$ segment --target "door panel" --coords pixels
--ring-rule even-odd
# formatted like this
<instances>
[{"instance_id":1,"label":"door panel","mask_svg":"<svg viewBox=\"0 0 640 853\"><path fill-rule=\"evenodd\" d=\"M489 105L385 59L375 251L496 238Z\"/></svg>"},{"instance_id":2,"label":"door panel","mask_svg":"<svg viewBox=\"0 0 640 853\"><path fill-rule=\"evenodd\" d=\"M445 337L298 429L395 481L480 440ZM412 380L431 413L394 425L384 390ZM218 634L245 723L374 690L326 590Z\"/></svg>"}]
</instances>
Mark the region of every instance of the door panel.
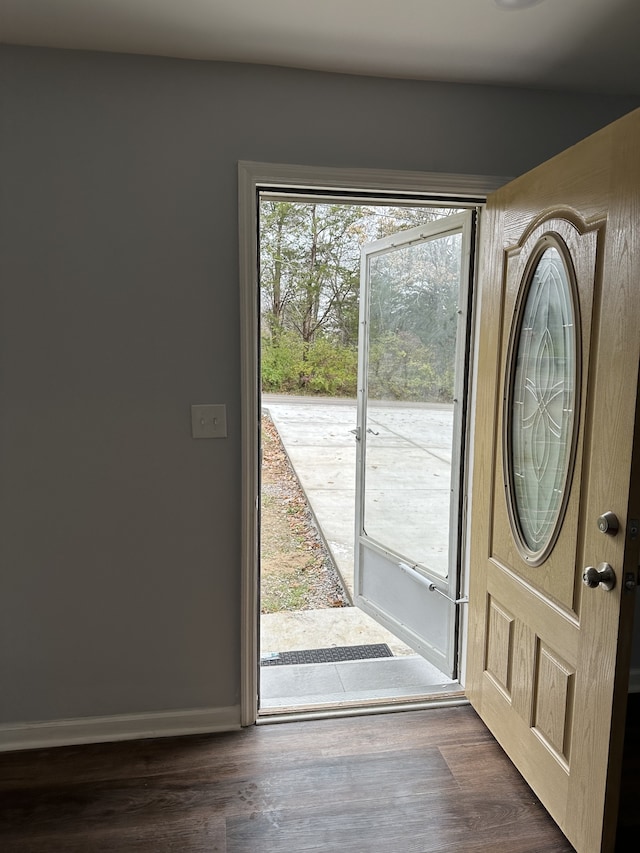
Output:
<instances>
[{"instance_id":1,"label":"door panel","mask_svg":"<svg viewBox=\"0 0 640 853\"><path fill-rule=\"evenodd\" d=\"M358 398L358 430L355 563L355 603L451 677L455 670L456 595L459 581L460 490L461 452L466 375L468 290L473 212L468 211L365 245L362 256Z\"/></svg>"},{"instance_id":2,"label":"door panel","mask_svg":"<svg viewBox=\"0 0 640 853\"><path fill-rule=\"evenodd\" d=\"M480 330L474 439L467 692L472 703L579 853L613 849L638 553L638 485L631 473L637 448L636 403L640 333L638 309L640 198L640 112L633 113L490 196L483 220L480 283ZM570 280L560 303L535 305L536 263L549 246L555 246ZM588 588L582 580L586 566L612 565L615 588ZM608 509L621 521L616 535L602 534L596 520ZM574 364L563 342L572 341ZM544 315L535 330L530 316ZM530 520L520 521L523 501Z\"/></svg>"}]
</instances>

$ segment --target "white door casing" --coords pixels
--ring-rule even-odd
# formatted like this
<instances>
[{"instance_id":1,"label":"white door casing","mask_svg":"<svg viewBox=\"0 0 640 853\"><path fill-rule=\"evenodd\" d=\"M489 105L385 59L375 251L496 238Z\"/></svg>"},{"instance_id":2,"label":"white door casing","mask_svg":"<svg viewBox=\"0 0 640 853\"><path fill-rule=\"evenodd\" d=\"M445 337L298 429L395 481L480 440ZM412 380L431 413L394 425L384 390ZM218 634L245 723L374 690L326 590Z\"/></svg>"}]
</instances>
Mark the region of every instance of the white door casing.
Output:
<instances>
[{"instance_id":1,"label":"white door casing","mask_svg":"<svg viewBox=\"0 0 640 853\"><path fill-rule=\"evenodd\" d=\"M299 189L340 191L347 195L352 191L390 199L433 196L439 199L465 200L473 204L481 203L487 194L506 183L505 177L366 169L351 169L240 161L238 165L239 276L241 336L241 441L242 473L241 552L241 725L253 725L258 715L259 580L259 428L260 420L259 331L258 232L257 200L260 189L281 190Z\"/></svg>"}]
</instances>

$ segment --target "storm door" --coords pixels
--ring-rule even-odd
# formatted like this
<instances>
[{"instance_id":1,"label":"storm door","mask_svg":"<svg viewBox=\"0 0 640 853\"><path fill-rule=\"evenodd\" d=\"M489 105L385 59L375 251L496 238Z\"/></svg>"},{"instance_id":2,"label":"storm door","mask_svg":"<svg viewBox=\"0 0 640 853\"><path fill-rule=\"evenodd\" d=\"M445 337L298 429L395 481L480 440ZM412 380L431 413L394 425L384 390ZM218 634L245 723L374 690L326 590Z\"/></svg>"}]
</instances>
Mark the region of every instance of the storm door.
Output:
<instances>
[{"instance_id":1,"label":"storm door","mask_svg":"<svg viewBox=\"0 0 640 853\"><path fill-rule=\"evenodd\" d=\"M456 635L458 619L463 495L463 440L465 431L469 338L470 286L474 212L470 210L365 245L362 250L361 275L357 437L358 441L355 547L355 603L450 677L456 677Z\"/></svg>"}]
</instances>

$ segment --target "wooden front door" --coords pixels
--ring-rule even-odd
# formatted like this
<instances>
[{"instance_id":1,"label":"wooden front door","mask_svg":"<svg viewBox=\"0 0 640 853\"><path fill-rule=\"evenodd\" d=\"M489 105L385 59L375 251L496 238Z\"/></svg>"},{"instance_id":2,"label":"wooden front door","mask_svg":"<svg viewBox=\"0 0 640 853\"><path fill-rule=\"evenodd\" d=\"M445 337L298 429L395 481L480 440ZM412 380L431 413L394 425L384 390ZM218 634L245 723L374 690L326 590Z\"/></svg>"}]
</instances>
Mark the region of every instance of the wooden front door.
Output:
<instances>
[{"instance_id":1,"label":"wooden front door","mask_svg":"<svg viewBox=\"0 0 640 853\"><path fill-rule=\"evenodd\" d=\"M640 111L635 111L490 196L482 226L480 321L472 502L467 689L472 704L579 853L613 850L637 570L640 512L636 412L640 335Z\"/></svg>"}]
</instances>

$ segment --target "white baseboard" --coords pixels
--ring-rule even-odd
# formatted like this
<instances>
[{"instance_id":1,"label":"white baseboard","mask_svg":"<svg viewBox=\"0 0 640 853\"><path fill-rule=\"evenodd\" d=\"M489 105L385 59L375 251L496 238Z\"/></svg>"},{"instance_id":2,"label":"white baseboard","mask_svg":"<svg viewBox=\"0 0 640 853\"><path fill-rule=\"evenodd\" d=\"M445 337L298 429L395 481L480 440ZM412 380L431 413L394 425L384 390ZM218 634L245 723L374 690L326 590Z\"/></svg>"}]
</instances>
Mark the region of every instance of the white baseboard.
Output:
<instances>
[{"instance_id":1,"label":"white baseboard","mask_svg":"<svg viewBox=\"0 0 640 853\"><path fill-rule=\"evenodd\" d=\"M240 729L240 706L211 708L67 719L44 722L4 725L0 725L0 752L113 741L210 733Z\"/></svg>"},{"instance_id":2,"label":"white baseboard","mask_svg":"<svg viewBox=\"0 0 640 853\"><path fill-rule=\"evenodd\" d=\"M632 668L630 671L630 675L628 693L640 693L640 668Z\"/></svg>"}]
</instances>

